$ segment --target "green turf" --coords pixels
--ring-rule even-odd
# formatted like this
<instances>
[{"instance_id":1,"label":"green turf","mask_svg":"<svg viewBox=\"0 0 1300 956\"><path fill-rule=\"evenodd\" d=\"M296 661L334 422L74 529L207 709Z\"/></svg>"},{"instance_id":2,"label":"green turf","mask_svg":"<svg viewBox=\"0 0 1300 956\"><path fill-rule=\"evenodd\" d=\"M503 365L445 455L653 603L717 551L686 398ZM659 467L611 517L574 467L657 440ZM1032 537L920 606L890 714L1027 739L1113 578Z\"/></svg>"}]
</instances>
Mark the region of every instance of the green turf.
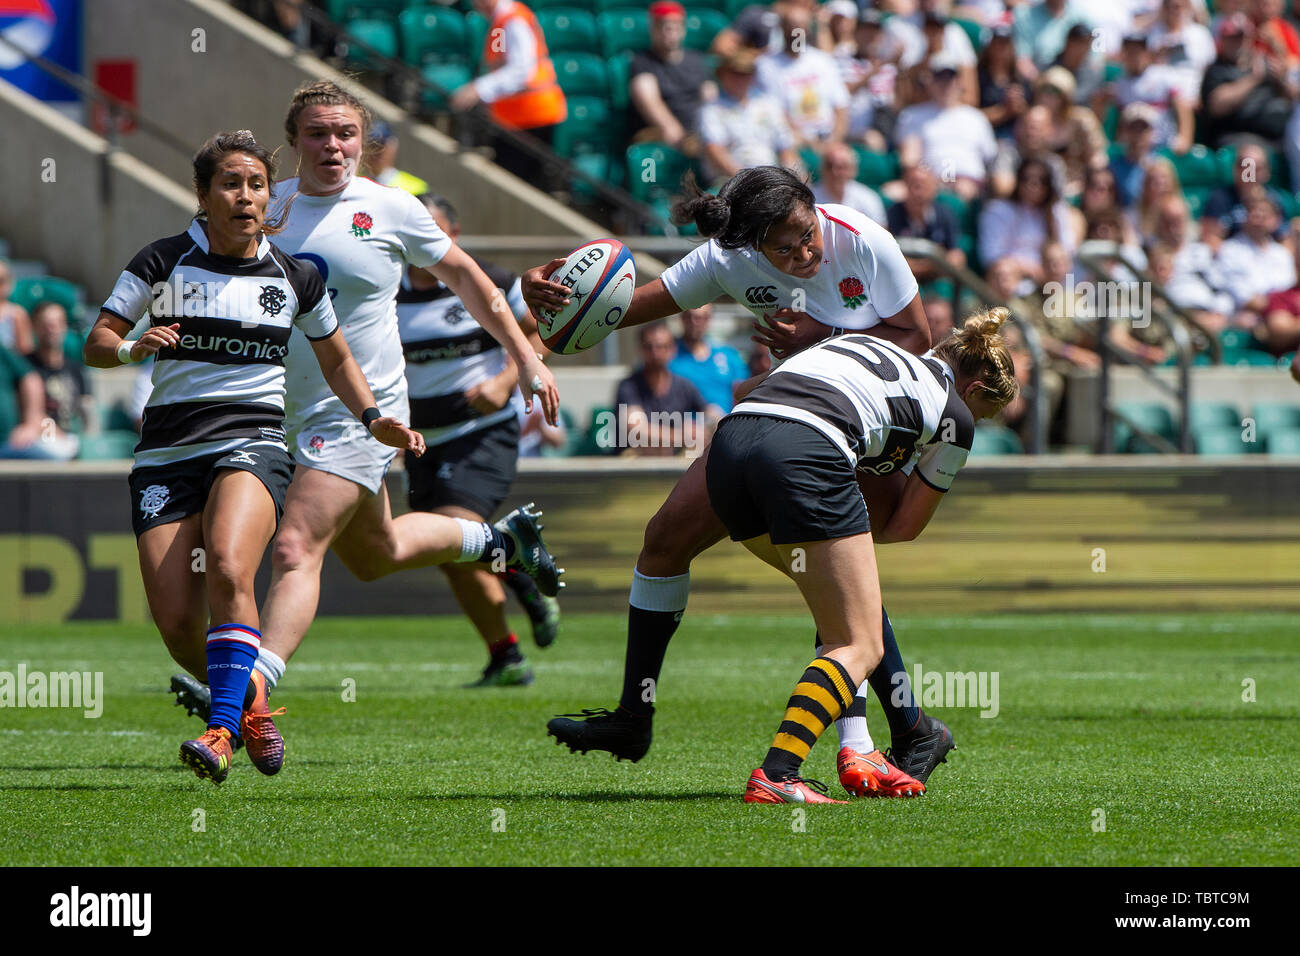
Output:
<instances>
[{"instance_id":1,"label":"green turf","mask_svg":"<svg viewBox=\"0 0 1300 956\"><path fill-rule=\"evenodd\" d=\"M689 616L668 657L652 753L636 766L599 754L572 756L543 735L551 714L614 703L621 670L624 619L616 615L568 620L559 642L546 653L532 652L539 680L528 689L473 691L458 687L478 674L480 654L463 619L339 619L319 621L276 697L289 747L285 768L276 779L259 776L241 755L221 789L196 778L176 761L177 746L200 727L162 692L171 670L156 635L117 625L72 625L8 635L0 645L0 670L103 670L106 707L97 721L68 710L0 710L0 861L10 864L876 864L1295 864L1300 861L1300 765L1294 728L1300 713L1300 643L1294 619L1283 615L908 617L896 622L907 661L933 671L998 671L1001 713L987 720L968 707L937 710L954 729L959 748L922 799L807 808L745 806L739 798L746 778L765 752L793 683L810 656L811 629L803 616ZM813 751L806 772L835 786L833 734ZM1255 703L1241 700L1246 678L1255 680ZM356 703L342 700L346 679L356 681ZM885 723L873 709L872 726L884 746ZM206 831L194 832L194 810L206 811Z\"/></svg>"}]
</instances>

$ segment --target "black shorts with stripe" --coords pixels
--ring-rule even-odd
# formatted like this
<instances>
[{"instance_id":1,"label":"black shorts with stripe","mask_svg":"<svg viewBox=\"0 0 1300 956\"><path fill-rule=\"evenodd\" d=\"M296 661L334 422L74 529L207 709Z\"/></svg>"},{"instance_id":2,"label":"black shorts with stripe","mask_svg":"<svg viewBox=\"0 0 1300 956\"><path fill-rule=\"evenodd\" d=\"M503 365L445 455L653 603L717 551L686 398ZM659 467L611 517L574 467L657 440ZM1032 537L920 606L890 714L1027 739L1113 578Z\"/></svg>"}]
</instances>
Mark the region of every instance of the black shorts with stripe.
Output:
<instances>
[{"instance_id":1,"label":"black shorts with stripe","mask_svg":"<svg viewBox=\"0 0 1300 956\"><path fill-rule=\"evenodd\" d=\"M129 477L133 529L137 537L154 527L174 522L203 511L213 483L222 469L244 470L253 473L265 486L275 505L277 526L283 513L286 494L293 475L293 462L286 449L268 442L256 442L242 448L190 458L168 464L134 468Z\"/></svg>"},{"instance_id":2,"label":"black shorts with stripe","mask_svg":"<svg viewBox=\"0 0 1300 956\"><path fill-rule=\"evenodd\" d=\"M775 416L732 414L721 421L709 447L706 469L706 483L711 505L735 542L767 534L774 544L791 544L834 539L869 532L870 526L866 506L858 486L854 469L843 453L828 437L807 424Z\"/></svg>"},{"instance_id":3,"label":"black shorts with stripe","mask_svg":"<svg viewBox=\"0 0 1300 956\"><path fill-rule=\"evenodd\" d=\"M513 415L503 421L474 431L453 440L428 447L424 455L418 458L408 453L404 456L409 482L408 504L413 511L430 511L449 506L464 508L487 519L492 517L505 500L516 476L520 427L517 417Z\"/></svg>"}]
</instances>

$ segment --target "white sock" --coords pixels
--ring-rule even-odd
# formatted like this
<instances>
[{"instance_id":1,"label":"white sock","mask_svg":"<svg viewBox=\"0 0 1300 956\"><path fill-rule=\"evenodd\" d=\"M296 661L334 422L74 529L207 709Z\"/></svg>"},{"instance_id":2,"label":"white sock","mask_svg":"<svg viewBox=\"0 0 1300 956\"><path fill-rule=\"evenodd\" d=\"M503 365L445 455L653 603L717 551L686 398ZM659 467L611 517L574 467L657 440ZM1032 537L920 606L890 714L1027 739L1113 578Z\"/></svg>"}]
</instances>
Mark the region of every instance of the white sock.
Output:
<instances>
[{"instance_id":1,"label":"white sock","mask_svg":"<svg viewBox=\"0 0 1300 956\"><path fill-rule=\"evenodd\" d=\"M481 562L484 558L484 551L491 540L491 528L484 522L479 522L458 518L453 518L460 526L462 534L461 556L455 560L459 562Z\"/></svg>"},{"instance_id":2,"label":"white sock","mask_svg":"<svg viewBox=\"0 0 1300 956\"><path fill-rule=\"evenodd\" d=\"M835 726L839 739L841 749L847 747L861 754L870 754L875 748L868 727L866 716L844 717L835 720ZM869 682L864 679L854 697L866 699L869 688ZM816 650L817 657L823 655L823 647L819 644Z\"/></svg>"},{"instance_id":3,"label":"white sock","mask_svg":"<svg viewBox=\"0 0 1300 956\"><path fill-rule=\"evenodd\" d=\"M668 577L651 577L634 570L634 576L629 598L630 605L641 610L660 612L671 612L684 611L687 606L690 586L689 581L689 573Z\"/></svg>"},{"instance_id":4,"label":"white sock","mask_svg":"<svg viewBox=\"0 0 1300 956\"><path fill-rule=\"evenodd\" d=\"M276 654L264 647L260 647L257 659L254 664L255 669L262 673L266 680L268 692L273 689L283 676L287 666L286 662Z\"/></svg>"}]
</instances>

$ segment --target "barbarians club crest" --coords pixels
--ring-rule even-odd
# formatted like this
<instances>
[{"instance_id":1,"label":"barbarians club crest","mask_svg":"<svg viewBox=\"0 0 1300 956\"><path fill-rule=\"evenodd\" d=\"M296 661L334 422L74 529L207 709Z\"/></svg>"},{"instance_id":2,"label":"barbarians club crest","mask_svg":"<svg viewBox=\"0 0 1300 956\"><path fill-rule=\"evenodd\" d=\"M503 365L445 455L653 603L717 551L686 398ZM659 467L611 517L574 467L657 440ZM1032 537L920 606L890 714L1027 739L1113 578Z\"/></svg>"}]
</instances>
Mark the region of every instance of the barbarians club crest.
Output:
<instances>
[{"instance_id":1,"label":"barbarians club crest","mask_svg":"<svg viewBox=\"0 0 1300 956\"><path fill-rule=\"evenodd\" d=\"M141 495L140 509L145 518L153 518L157 517L170 499L170 492L166 485L154 484L145 488Z\"/></svg>"},{"instance_id":2,"label":"barbarians club crest","mask_svg":"<svg viewBox=\"0 0 1300 956\"><path fill-rule=\"evenodd\" d=\"M846 277L840 281L838 288L845 306L851 309L855 309L862 305L865 300L864 288L860 280L855 277Z\"/></svg>"},{"instance_id":3,"label":"barbarians club crest","mask_svg":"<svg viewBox=\"0 0 1300 956\"><path fill-rule=\"evenodd\" d=\"M373 221L370 215L364 212L359 212L354 214L351 227L351 231L354 236L358 238L368 237L373 225Z\"/></svg>"}]
</instances>

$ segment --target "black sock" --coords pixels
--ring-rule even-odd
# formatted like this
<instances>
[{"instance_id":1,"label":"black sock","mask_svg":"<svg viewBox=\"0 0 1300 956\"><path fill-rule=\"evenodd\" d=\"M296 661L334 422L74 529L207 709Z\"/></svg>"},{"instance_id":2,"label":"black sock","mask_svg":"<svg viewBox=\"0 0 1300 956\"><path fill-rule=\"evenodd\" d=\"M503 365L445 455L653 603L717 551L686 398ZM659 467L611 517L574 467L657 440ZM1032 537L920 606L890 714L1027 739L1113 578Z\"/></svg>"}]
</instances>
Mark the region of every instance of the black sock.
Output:
<instances>
[{"instance_id":1,"label":"black sock","mask_svg":"<svg viewBox=\"0 0 1300 956\"><path fill-rule=\"evenodd\" d=\"M503 573L499 575L503 582L514 594L531 618L535 610L544 615L545 611L540 600L542 596L534 580L526 574L516 569L509 569Z\"/></svg>"},{"instance_id":2,"label":"black sock","mask_svg":"<svg viewBox=\"0 0 1300 956\"><path fill-rule=\"evenodd\" d=\"M684 611L650 611L629 605L629 620L623 689L619 707L634 714L649 717L654 713L653 703L657 690L657 684L668 644L679 625Z\"/></svg>"},{"instance_id":3,"label":"black sock","mask_svg":"<svg viewBox=\"0 0 1300 956\"><path fill-rule=\"evenodd\" d=\"M518 663L524 659L519 649L517 637L512 633L503 640L489 646L490 659L493 664Z\"/></svg>"},{"instance_id":4,"label":"black sock","mask_svg":"<svg viewBox=\"0 0 1300 956\"><path fill-rule=\"evenodd\" d=\"M896 739L904 736L917 726L920 718L920 713L890 620L882 607L883 639L883 655L880 663L868 678L869 684L881 703L890 729L891 737Z\"/></svg>"}]
</instances>

